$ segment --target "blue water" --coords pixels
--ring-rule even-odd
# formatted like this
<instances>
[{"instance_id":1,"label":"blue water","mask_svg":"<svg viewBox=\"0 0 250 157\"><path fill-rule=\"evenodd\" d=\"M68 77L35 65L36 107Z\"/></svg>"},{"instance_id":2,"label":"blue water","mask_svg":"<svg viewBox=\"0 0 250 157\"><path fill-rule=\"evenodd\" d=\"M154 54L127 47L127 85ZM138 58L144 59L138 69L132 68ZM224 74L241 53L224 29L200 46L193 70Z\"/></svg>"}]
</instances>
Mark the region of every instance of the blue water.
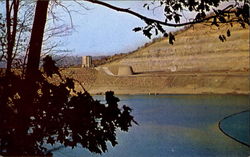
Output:
<instances>
[{"instance_id":1,"label":"blue water","mask_svg":"<svg viewBox=\"0 0 250 157\"><path fill-rule=\"evenodd\" d=\"M62 157L66 156L71 157L77 157L81 156L85 157L89 156L94 157L174 157L198 157L202 156L213 157L237 157L246 157L250 155L250 151L248 147L230 138L221 132L218 127L218 122L225 117L229 115L249 109L250 104L249 103L248 96L220 95L159 95L155 96L143 95L135 95L133 96L119 96L121 105L126 104L133 108L133 114L136 120L141 125L137 126L135 125L127 132L118 132L118 145L115 147L109 146L109 151L101 155L91 153L87 150L80 147L74 149L66 148L54 152L54 157ZM96 99L103 99L103 96L97 96Z\"/></svg>"},{"instance_id":2,"label":"blue water","mask_svg":"<svg viewBox=\"0 0 250 157\"><path fill-rule=\"evenodd\" d=\"M250 146L250 111L245 111L240 113L232 115L224 119L220 122L220 126L223 131L228 135L233 138L249 146Z\"/></svg>"}]
</instances>

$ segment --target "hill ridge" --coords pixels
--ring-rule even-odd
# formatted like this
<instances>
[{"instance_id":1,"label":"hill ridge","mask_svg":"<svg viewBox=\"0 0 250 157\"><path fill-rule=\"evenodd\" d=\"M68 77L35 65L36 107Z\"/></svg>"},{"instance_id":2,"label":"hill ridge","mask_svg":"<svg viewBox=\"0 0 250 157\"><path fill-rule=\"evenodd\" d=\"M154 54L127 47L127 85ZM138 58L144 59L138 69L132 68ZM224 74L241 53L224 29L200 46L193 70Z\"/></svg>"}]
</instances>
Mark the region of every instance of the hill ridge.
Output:
<instances>
[{"instance_id":1,"label":"hill ridge","mask_svg":"<svg viewBox=\"0 0 250 157\"><path fill-rule=\"evenodd\" d=\"M234 24L234 26L229 28L225 26L221 26L219 30L217 27L211 26L205 26L202 24L198 24L183 31L183 30L176 35L176 42L172 45L168 44L167 38L159 39L156 41L147 45L143 48L138 49L138 50L128 54L123 55L122 57L111 62L101 65L109 67L123 65L131 65L136 72L157 71L174 71L175 68L177 72L178 71L249 71L249 49L248 45L249 37L249 28L245 29L241 28L239 24ZM219 34L225 34L226 30L230 28L232 36L222 43L218 38ZM240 60L240 62L236 62L233 60Z\"/></svg>"}]
</instances>

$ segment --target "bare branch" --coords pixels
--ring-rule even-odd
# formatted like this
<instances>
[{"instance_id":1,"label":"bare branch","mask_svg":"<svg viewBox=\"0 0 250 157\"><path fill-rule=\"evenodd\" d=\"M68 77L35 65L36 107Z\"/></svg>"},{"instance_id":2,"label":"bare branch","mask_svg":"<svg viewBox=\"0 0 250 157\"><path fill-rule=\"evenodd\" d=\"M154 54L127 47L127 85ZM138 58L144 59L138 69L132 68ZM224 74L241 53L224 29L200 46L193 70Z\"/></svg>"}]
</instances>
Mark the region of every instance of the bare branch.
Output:
<instances>
[{"instance_id":1,"label":"bare branch","mask_svg":"<svg viewBox=\"0 0 250 157\"><path fill-rule=\"evenodd\" d=\"M87 7L82 3L81 3L77 0L73 0L73 1L83 8L87 10L91 10L91 9Z\"/></svg>"},{"instance_id":2,"label":"bare branch","mask_svg":"<svg viewBox=\"0 0 250 157\"><path fill-rule=\"evenodd\" d=\"M68 13L70 19L71 25L72 29L73 27L73 19L71 13L71 11L65 6L61 3L56 2L56 4L60 6Z\"/></svg>"}]
</instances>

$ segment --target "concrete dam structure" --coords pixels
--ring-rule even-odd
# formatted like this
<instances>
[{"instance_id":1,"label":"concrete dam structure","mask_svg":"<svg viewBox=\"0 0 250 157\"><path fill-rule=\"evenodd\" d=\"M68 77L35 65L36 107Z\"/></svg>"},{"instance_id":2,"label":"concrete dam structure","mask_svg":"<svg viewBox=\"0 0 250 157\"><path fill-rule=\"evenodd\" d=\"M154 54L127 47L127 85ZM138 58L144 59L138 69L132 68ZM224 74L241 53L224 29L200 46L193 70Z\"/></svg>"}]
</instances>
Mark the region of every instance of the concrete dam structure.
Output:
<instances>
[{"instance_id":1,"label":"concrete dam structure","mask_svg":"<svg viewBox=\"0 0 250 157\"><path fill-rule=\"evenodd\" d=\"M127 65L121 65L120 67L119 65L118 72L118 76L127 76L135 74L134 73L132 67Z\"/></svg>"}]
</instances>

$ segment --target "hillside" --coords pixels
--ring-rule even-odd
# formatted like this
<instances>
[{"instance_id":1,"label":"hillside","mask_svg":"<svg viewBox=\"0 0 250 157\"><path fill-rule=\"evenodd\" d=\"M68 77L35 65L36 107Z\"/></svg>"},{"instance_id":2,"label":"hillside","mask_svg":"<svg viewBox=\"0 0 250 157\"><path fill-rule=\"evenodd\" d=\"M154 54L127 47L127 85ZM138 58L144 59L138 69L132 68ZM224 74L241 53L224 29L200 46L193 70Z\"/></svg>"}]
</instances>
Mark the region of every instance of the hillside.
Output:
<instances>
[{"instance_id":1,"label":"hillside","mask_svg":"<svg viewBox=\"0 0 250 157\"><path fill-rule=\"evenodd\" d=\"M126 54L118 55L104 64L94 69L67 69L73 75L69 75L79 80L88 91L93 94L102 94L110 90L114 91L117 94L250 94L249 69L249 29L244 29L235 24L231 29L231 36L225 42L221 42L217 37L221 34L225 34L229 27L221 27L219 28L198 24L184 31L179 32L176 36L176 42L172 45L168 44L168 39L164 39L158 40L141 48L134 52ZM125 65L132 66L135 73L132 75L122 76L118 75L118 68ZM91 76L91 79L86 78Z\"/></svg>"},{"instance_id":2,"label":"hillside","mask_svg":"<svg viewBox=\"0 0 250 157\"><path fill-rule=\"evenodd\" d=\"M233 27L223 26L218 29L217 27L207 26L203 24L198 24L191 27L187 30L180 33L176 35L176 42L172 45L168 44L168 39L163 39L135 52L128 55L116 61L103 65L104 66L131 65L136 72L157 71L193 71L197 72L201 71L245 71L249 70L249 29L243 29L238 25L234 23ZM221 34L225 34L228 28L230 29L231 33L231 37L227 38L228 41L222 42L217 38Z\"/></svg>"}]
</instances>

